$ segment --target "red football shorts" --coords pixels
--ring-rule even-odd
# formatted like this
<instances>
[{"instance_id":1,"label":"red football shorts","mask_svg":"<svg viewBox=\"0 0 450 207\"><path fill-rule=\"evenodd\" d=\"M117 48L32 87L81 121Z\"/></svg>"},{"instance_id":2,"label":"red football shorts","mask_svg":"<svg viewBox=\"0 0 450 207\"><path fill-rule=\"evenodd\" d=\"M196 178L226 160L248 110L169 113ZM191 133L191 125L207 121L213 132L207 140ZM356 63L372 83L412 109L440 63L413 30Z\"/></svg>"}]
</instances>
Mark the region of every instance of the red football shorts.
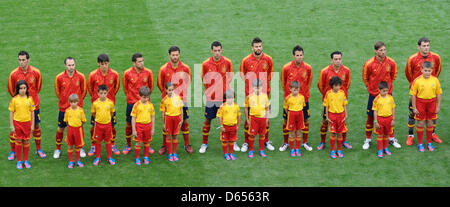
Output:
<instances>
[{"instance_id":1,"label":"red football shorts","mask_svg":"<svg viewBox=\"0 0 450 207\"><path fill-rule=\"evenodd\" d=\"M250 121L249 130L248 134L253 136L260 135L265 135L266 133L266 124L267 118L260 118L252 116L249 116Z\"/></svg>"},{"instance_id":2,"label":"red football shorts","mask_svg":"<svg viewBox=\"0 0 450 207\"><path fill-rule=\"evenodd\" d=\"M224 125L225 132L223 132L221 131L220 135L220 139L222 142L225 141L233 141L231 142L237 141L237 127L236 125L230 126Z\"/></svg>"},{"instance_id":3,"label":"red football shorts","mask_svg":"<svg viewBox=\"0 0 450 207\"><path fill-rule=\"evenodd\" d=\"M380 126L380 128L375 128L375 134L380 135L389 135L393 133L391 125L392 120L392 116L386 117L377 116L378 123Z\"/></svg>"},{"instance_id":4,"label":"red football shorts","mask_svg":"<svg viewBox=\"0 0 450 207\"><path fill-rule=\"evenodd\" d=\"M13 123L15 130L15 139L24 140L29 140L31 136L31 121L26 122L22 122L16 121L14 119Z\"/></svg>"},{"instance_id":5,"label":"red football shorts","mask_svg":"<svg viewBox=\"0 0 450 207\"><path fill-rule=\"evenodd\" d=\"M109 143L112 138L112 130L111 123L103 124L102 124L95 122L94 133L94 139L98 142L104 141Z\"/></svg>"},{"instance_id":6,"label":"red football shorts","mask_svg":"<svg viewBox=\"0 0 450 207\"><path fill-rule=\"evenodd\" d=\"M341 121L344 119L345 115L345 113L344 112L340 113L333 113L329 112L328 115L329 115L330 125L330 133L335 133L339 134L347 132L347 128L345 122Z\"/></svg>"},{"instance_id":7,"label":"red football shorts","mask_svg":"<svg viewBox=\"0 0 450 207\"><path fill-rule=\"evenodd\" d=\"M294 131L301 130L304 128L303 111L288 111L288 115L286 129L290 131Z\"/></svg>"},{"instance_id":8,"label":"red football shorts","mask_svg":"<svg viewBox=\"0 0 450 207\"><path fill-rule=\"evenodd\" d=\"M83 127L74 127L68 126L67 129L67 135L65 140L69 147L74 145L77 147L83 147L85 143L84 142L84 132Z\"/></svg>"},{"instance_id":9,"label":"red football shorts","mask_svg":"<svg viewBox=\"0 0 450 207\"><path fill-rule=\"evenodd\" d=\"M435 114L436 106L436 98L430 99L424 99L416 98L416 107L419 112L419 115L415 115L415 119L418 120L434 120L438 118L436 112Z\"/></svg>"},{"instance_id":10,"label":"red football shorts","mask_svg":"<svg viewBox=\"0 0 450 207\"><path fill-rule=\"evenodd\" d=\"M167 136L168 135L178 135L179 133L179 126L181 119L181 117L179 116L167 116L166 114L164 124L164 128Z\"/></svg>"},{"instance_id":11,"label":"red football shorts","mask_svg":"<svg viewBox=\"0 0 450 207\"><path fill-rule=\"evenodd\" d=\"M133 141L138 142L151 142L152 140L151 131L152 127L151 122L147 124L136 123L136 127L137 137L134 137Z\"/></svg>"}]
</instances>

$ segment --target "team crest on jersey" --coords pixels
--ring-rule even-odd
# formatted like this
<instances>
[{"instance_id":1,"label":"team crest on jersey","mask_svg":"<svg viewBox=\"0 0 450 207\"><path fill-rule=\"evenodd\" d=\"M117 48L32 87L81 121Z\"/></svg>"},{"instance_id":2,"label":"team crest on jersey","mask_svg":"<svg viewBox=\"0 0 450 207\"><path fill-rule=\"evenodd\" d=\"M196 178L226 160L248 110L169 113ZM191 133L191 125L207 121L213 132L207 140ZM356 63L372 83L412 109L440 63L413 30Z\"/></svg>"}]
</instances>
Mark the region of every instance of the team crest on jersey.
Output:
<instances>
[{"instance_id":1,"label":"team crest on jersey","mask_svg":"<svg viewBox=\"0 0 450 207\"><path fill-rule=\"evenodd\" d=\"M391 68L389 64L386 68L386 71L389 72L390 72Z\"/></svg>"},{"instance_id":2,"label":"team crest on jersey","mask_svg":"<svg viewBox=\"0 0 450 207\"><path fill-rule=\"evenodd\" d=\"M264 70L267 70L268 68L268 66L266 62L264 62L262 66Z\"/></svg>"},{"instance_id":3,"label":"team crest on jersey","mask_svg":"<svg viewBox=\"0 0 450 207\"><path fill-rule=\"evenodd\" d=\"M110 80L110 84L113 84L113 81L115 80L111 79Z\"/></svg>"},{"instance_id":4,"label":"team crest on jersey","mask_svg":"<svg viewBox=\"0 0 450 207\"><path fill-rule=\"evenodd\" d=\"M35 79L33 76L29 78L29 82L30 84L34 83Z\"/></svg>"},{"instance_id":5,"label":"team crest on jersey","mask_svg":"<svg viewBox=\"0 0 450 207\"><path fill-rule=\"evenodd\" d=\"M80 83L78 79L76 82L76 86L79 86Z\"/></svg>"},{"instance_id":6,"label":"team crest on jersey","mask_svg":"<svg viewBox=\"0 0 450 207\"><path fill-rule=\"evenodd\" d=\"M227 68L226 68L225 64L222 68L222 73L226 73Z\"/></svg>"},{"instance_id":7,"label":"team crest on jersey","mask_svg":"<svg viewBox=\"0 0 450 207\"><path fill-rule=\"evenodd\" d=\"M305 77L306 79L306 71L303 71L302 75L304 79Z\"/></svg>"},{"instance_id":8,"label":"team crest on jersey","mask_svg":"<svg viewBox=\"0 0 450 207\"><path fill-rule=\"evenodd\" d=\"M344 73L342 76L342 80L345 80L346 76Z\"/></svg>"},{"instance_id":9,"label":"team crest on jersey","mask_svg":"<svg viewBox=\"0 0 450 207\"><path fill-rule=\"evenodd\" d=\"M147 81L147 77L144 77L143 80L143 82L146 82Z\"/></svg>"}]
</instances>

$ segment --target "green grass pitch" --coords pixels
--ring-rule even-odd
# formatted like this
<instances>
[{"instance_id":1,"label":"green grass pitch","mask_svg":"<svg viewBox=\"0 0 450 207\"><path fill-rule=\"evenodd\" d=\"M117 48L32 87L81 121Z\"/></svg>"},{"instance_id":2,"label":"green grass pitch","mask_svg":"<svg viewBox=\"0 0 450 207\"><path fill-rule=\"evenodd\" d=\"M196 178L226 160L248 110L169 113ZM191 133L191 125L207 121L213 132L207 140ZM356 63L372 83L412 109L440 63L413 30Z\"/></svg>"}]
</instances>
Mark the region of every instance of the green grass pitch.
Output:
<instances>
[{"instance_id":1,"label":"green grass pitch","mask_svg":"<svg viewBox=\"0 0 450 207\"><path fill-rule=\"evenodd\" d=\"M0 117L5 117L0 126L0 186L228 186L449 186L450 129L449 90L450 19L448 1L332 1L251 1L173 1L127 0L31 1L4 0L0 6L1 32L0 75L3 88L0 92ZM168 61L167 50L172 44L181 47L181 60L192 68L212 55L209 48L212 41L217 40L222 42L225 56L232 60L235 71L239 69L240 60L251 52L250 41L258 35L264 41L264 52L273 57L276 72L280 71L283 64L292 60L291 49L298 43L305 48L305 60L313 69L310 104L311 113L309 142L315 149L311 152L302 149L303 157L295 159L289 157L288 152L279 152L278 148L282 142L282 113L271 120L270 137L277 151L267 151L268 158L264 159L258 156L251 160L247 158L246 153L237 152L238 161L226 161L223 157L221 146L218 138L217 120L213 120L208 151L204 155L197 152L201 144L204 107L190 107L190 141L194 148L194 154L189 155L180 147L179 151L180 161L176 163L168 163L167 156L151 155L151 166L135 166L133 154L115 156L117 166L106 164L104 156L99 167L92 166L93 157L82 158L86 168L67 169L67 146L63 145L61 159L55 160L52 156L55 147L58 107L54 87L54 77L64 69L63 59L69 55L77 59L77 69L86 75L97 67L96 58L99 53L109 53L112 68L122 75L124 70L131 67L131 55L135 52L143 53L146 67L152 69L156 80L159 67ZM440 80L444 91L437 129L438 134L445 143L435 144L436 152L418 153L417 142L412 146L406 146L407 123L408 85L404 73L405 64L408 57L417 51L417 39L426 35L431 41L431 50L440 54L443 64ZM12 69L18 66L17 53L21 50L27 50L31 56L30 64L40 69L43 76L43 85L41 93L42 146L48 157L42 160L34 154L35 146L31 140L30 156L31 169L17 170L13 162L7 160L9 149L9 134L8 107L10 96L6 90L7 77ZM361 73L364 62L373 55L373 44L380 40L387 44L387 54L397 62L399 70L397 79L394 83L394 96L397 105L396 136L402 144L402 149L391 148L393 156L381 159L377 158L375 143L365 152L361 147L365 137L367 93L362 81ZM352 75L349 99L348 141L355 147L351 150L344 149L345 159L331 160L328 147L324 152L315 150L320 141L319 131L321 119L321 96L317 88L319 71L330 63L329 53L336 50L343 51L343 64L349 67ZM126 102L122 87L117 95L118 136L115 144L121 151L126 144L124 135ZM151 145L157 151L162 143L160 113L156 114L156 132ZM150 100L158 107L162 96L156 86ZM89 117L90 99L88 94L84 108ZM243 144L243 132L240 128L238 144ZM279 102L283 102L282 91L279 91ZM86 149L90 148L90 141L86 138ZM90 126L85 124L86 136Z\"/></svg>"}]
</instances>

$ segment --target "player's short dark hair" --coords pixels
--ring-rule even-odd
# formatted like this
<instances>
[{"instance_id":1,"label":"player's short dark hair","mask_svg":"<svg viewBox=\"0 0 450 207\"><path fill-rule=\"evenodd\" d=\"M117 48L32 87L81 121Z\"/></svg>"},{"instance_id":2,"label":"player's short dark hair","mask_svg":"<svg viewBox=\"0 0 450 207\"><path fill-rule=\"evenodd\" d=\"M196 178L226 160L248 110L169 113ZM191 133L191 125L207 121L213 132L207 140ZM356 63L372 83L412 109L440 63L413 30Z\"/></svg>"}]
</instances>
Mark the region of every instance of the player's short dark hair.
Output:
<instances>
[{"instance_id":1,"label":"player's short dark hair","mask_svg":"<svg viewBox=\"0 0 450 207\"><path fill-rule=\"evenodd\" d=\"M108 91L108 87L105 85L99 85L98 88L98 92L103 91Z\"/></svg>"},{"instance_id":2,"label":"player's short dark hair","mask_svg":"<svg viewBox=\"0 0 450 207\"><path fill-rule=\"evenodd\" d=\"M294 56L295 54L296 51L304 52L303 48L299 45L297 45L293 48L292 53Z\"/></svg>"},{"instance_id":3,"label":"player's short dark hair","mask_svg":"<svg viewBox=\"0 0 450 207\"><path fill-rule=\"evenodd\" d=\"M329 84L332 89L334 87L332 86L338 85L342 85L342 81L340 77L338 76L334 76L330 79Z\"/></svg>"},{"instance_id":4,"label":"player's short dark hair","mask_svg":"<svg viewBox=\"0 0 450 207\"><path fill-rule=\"evenodd\" d=\"M260 79L254 79L252 82L252 87L261 87L263 84L262 80Z\"/></svg>"},{"instance_id":5,"label":"player's short dark hair","mask_svg":"<svg viewBox=\"0 0 450 207\"><path fill-rule=\"evenodd\" d=\"M431 62L427 61L426 61L422 63L422 68L433 68L433 66Z\"/></svg>"},{"instance_id":6,"label":"player's short dark hair","mask_svg":"<svg viewBox=\"0 0 450 207\"><path fill-rule=\"evenodd\" d=\"M385 43L381 41L379 41L374 44L374 49L377 50L382 47L385 46Z\"/></svg>"},{"instance_id":7,"label":"player's short dark hair","mask_svg":"<svg viewBox=\"0 0 450 207\"><path fill-rule=\"evenodd\" d=\"M75 63L75 59L72 57L69 56L64 59L64 64L66 64L67 60L74 60Z\"/></svg>"},{"instance_id":8,"label":"player's short dark hair","mask_svg":"<svg viewBox=\"0 0 450 207\"><path fill-rule=\"evenodd\" d=\"M29 60L30 56L29 53L25 51L20 51L18 54L18 56L22 56L25 55L27 60L28 58Z\"/></svg>"},{"instance_id":9,"label":"player's short dark hair","mask_svg":"<svg viewBox=\"0 0 450 207\"><path fill-rule=\"evenodd\" d=\"M133 54L131 60L132 58L132 62L136 62L137 58L142 58L143 56L141 53L137 52Z\"/></svg>"},{"instance_id":10,"label":"player's short dark hair","mask_svg":"<svg viewBox=\"0 0 450 207\"><path fill-rule=\"evenodd\" d=\"M167 89L172 86L173 86L175 85L171 82L167 82L165 85L165 89Z\"/></svg>"},{"instance_id":11,"label":"player's short dark hair","mask_svg":"<svg viewBox=\"0 0 450 207\"><path fill-rule=\"evenodd\" d=\"M225 91L223 100L224 102L228 99L231 98L235 98L235 92L233 90L229 89Z\"/></svg>"},{"instance_id":12,"label":"player's short dark hair","mask_svg":"<svg viewBox=\"0 0 450 207\"><path fill-rule=\"evenodd\" d=\"M171 52L178 51L180 54L180 48L177 46L171 46L168 51L169 54L171 54Z\"/></svg>"},{"instance_id":13,"label":"player's short dark hair","mask_svg":"<svg viewBox=\"0 0 450 207\"><path fill-rule=\"evenodd\" d=\"M262 43L262 41L259 37L255 37L252 41L251 46L255 45L253 44L256 43Z\"/></svg>"},{"instance_id":14,"label":"player's short dark hair","mask_svg":"<svg viewBox=\"0 0 450 207\"><path fill-rule=\"evenodd\" d=\"M387 82L385 81L381 81L378 86L378 87L380 90L384 89L389 88L389 86Z\"/></svg>"},{"instance_id":15,"label":"player's short dark hair","mask_svg":"<svg viewBox=\"0 0 450 207\"><path fill-rule=\"evenodd\" d=\"M426 37L421 37L418 41L418 43L419 47L422 43L423 42L428 43L431 41Z\"/></svg>"},{"instance_id":16,"label":"player's short dark hair","mask_svg":"<svg viewBox=\"0 0 450 207\"><path fill-rule=\"evenodd\" d=\"M139 90L139 96L143 97L144 96L149 96L150 94L150 89L146 86L142 86Z\"/></svg>"},{"instance_id":17,"label":"player's short dark hair","mask_svg":"<svg viewBox=\"0 0 450 207\"><path fill-rule=\"evenodd\" d=\"M72 93L74 94L71 94L68 98L69 103L78 102L79 102L79 97L76 93Z\"/></svg>"},{"instance_id":18,"label":"player's short dark hair","mask_svg":"<svg viewBox=\"0 0 450 207\"><path fill-rule=\"evenodd\" d=\"M212 50L213 48L214 47L219 47L219 45L222 49L222 44L218 41L214 41L213 43L212 41L211 48Z\"/></svg>"},{"instance_id":19,"label":"player's short dark hair","mask_svg":"<svg viewBox=\"0 0 450 207\"><path fill-rule=\"evenodd\" d=\"M341 55L342 57L342 52L338 51L335 51L330 54L330 58L333 59L333 56L336 55Z\"/></svg>"},{"instance_id":20,"label":"player's short dark hair","mask_svg":"<svg viewBox=\"0 0 450 207\"><path fill-rule=\"evenodd\" d=\"M300 86L300 83L297 81L291 81L289 85L290 88L297 88L297 90Z\"/></svg>"},{"instance_id":21,"label":"player's short dark hair","mask_svg":"<svg viewBox=\"0 0 450 207\"><path fill-rule=\"evenodd\" d=\"M99 56L98 54L97 62L100 63L106 62L110 62L109 60L109 56L106 54L100 54Z\"/></svg>"}]
</instances>

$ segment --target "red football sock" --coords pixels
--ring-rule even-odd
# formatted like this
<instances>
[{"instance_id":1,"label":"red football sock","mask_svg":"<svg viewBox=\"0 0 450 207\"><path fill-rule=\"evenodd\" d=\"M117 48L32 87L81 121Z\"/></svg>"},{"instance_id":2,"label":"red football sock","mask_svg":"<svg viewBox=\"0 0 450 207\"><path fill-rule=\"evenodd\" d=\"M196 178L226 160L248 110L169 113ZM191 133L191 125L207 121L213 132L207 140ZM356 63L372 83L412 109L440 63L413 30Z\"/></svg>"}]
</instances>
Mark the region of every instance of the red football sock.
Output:
<instances>
[{"instance_id":1,"label":"red football sock","mask_svg":"<svg viewBox=\"0 0 450 207\"><path fill-rule=\"evenodd\" d=\"M263 150L264 146L264 144L266 141L264 134L262 137L260 134L259 139L259 151Z\"/></svg>"},{"instance_id":2,"label":"red football sock","mask_svg":"<svg viewBox=\"0 0 450 207\"><path fill-rule=\"evenodd\" d=\"M206 120L203 124L203 130L202 128L203 134L203 144L208 144L208 138L211 125L206 123Z\"/></svg>"},{"instance_id":3,"label":"red football sock","mask_svg":"<svg viewBox=\"0 0 450 207\"><path fill-rule=\"evenodd\" d=\"M284 142L285 144L289 143L289 132L286 128L287 123L285 122L287 121L284 121L282 126L283 128L282 127L283 135Z\"/></svg>"},{"instance_id":4,"label":"red football sock","mask_svg":"<svg viewBox=\"0 0 450 207\"><path fill-rule=\"evenodd\" d=\"M288 141L289 141L290 150L291 149L295 149L295 137L289 137Z\"/></svg>"},{"instance_id":5,"label":"red football sock","mask_svg":"<svg viewBox=\"0 0 450 207\"><path fill-rule=\"evenodd\" d=\"M426 129L426 133L427 139L426 137L427 144L430 143L431 143L432 139L433 130L434 128L433 126L429 127L427 125Z\"/></svg>"},{"instance_id":6,"label":"red football sock","mask_svg":"<svg viewBox=\"0 0 450 207\"><path fill-rule=\"evenodd\" d=\"M56 134L56 149L61 150L61 148L63 137L64 136L63 132L61 132L57 131Z\"/></svg>"},{"instance_id":7,"label":"red football sock","mask_svg":"<svg viewBox=\"0 0 450 207\"><path fill-rule=\"evenodd\" d=\"M267 126L265 135L264 136L264 143L268 142L269 140L269 126Z\"/></svg>"},{"instance_id":8,"label":"red football sock","mask_svg":"<svg viewBox=\"0 0 450 207\"><path fill-rule=\"evenodd\" d=\"M73 149L70 149L69 147L68 151L68 155L70 163L71 162L73 162Z\"/></svg>"},{"instance_id":9,"label":"red football sock","mask_svg":"<svg viewBox=\"0 0 450 207\"><path fill-rule=\"evenodd\" d=\"M26 143L28 144L23 144L23 148L24 160L28 160L29 151L30 147L30 143Z\"/></svg>"},{"instance_id":10,"label":"red football sock","mask_svg":"<svg viewBox=\"0 0 450 207\"><path fill-rule=\"evenodd\" d=\"M234 152L234 142L233 141L229 141L228 144L228 150L230 154Z\"/></svg>"},{"instance_id":11,"label":"red football sock","mask_svg":"<svg viewBox=\"0 0 450 207\"><path fill-rule=\"evenodd\" d=\"M35 141L36 147L36 151L40 149L41 149L41 129L39 126L39 128L34 130L33 132L33 136Z\"/></svg>"},{"instance_id":12,"label":"red football sock","mask_svg":"<svg viewBox=\"0 0 450 207\"><path fill-rule=\"evenodd\" d=\"M250 136L249 134L248 143L249 151L255 150L254 149L254 143L255 137L254 136Z\"/></svg>"},{"instance_id":13,"label":"red football sock","mask_svg":"<svg viewBox=\"0 0 450 207\"><path fill-rule=\"evenodd\" d=\"M321 141L323 143L325 143L326 139L327 132L328 126L328 124L323 122L322 122L320 131Z\"/></svg>"},{"instance_id":14,"label":"red football sock","mask_svg":"<svg viewBox=\"0 0 450 207\"><path fill-rule=\"evenodd\" d=\"M10 141L11 151L14 152L15 152L15 140L14 135L11 131L10 133Z\"/></svg>"},{"instance_id":15,"label":"red football sock","mask_svg":"<svg viewBox=\"0 0 450 207\"><path fill-rule=\"evenodd\" d=\"M107 157L108 159L112 157L112 146L111 142L109 142L105 144L107 155Z\"/></svg>"},{"instance_id":16,"label":"red football sock","mask_svg":"<svg viewBox=\"0 0 450 207\"><path fill-rule=\"evenodd\" d=\"M224 154L228 153L228 145L226 141L222 141L222 147Z\"/></svg>"},{"instance_id":17,"label":"red football sock","mask_svg":"<svg viewBox=\"0 0 450 207\"><path fill-rule=\"evenodd\" d=\"M337 140L337 150L341 150L342 144L344 140L344 138L342 137L338 137Z\"/></svg>"},{"instance_id":18,"label":"red football sock","mask_svg":"<svg viewBox=\"0 0 450 207\"><path fill-rule=\"evenodd\" d=\"M17 159L17 161L22 161L22 142L16 142L15 146L15 150Z\"/></svg>"},{"instance_id":19,"label":"red football sock","mask_svg":"<svg viewBox=\"0 0 450 207\"><path fill-rule=\"evenodd\" d=\"M167 146L165 147L170 148L168 144L167 143L167 135L164 134L164 131L163 134L163 141L162 146Z\"/></svg>"},{"instance_id":20,"label":"red football sock","mask_svg":"<svg viewBox=\"0 0 450 207\"><path fill-rule=\"evenodd\" d=\"M144 157L148 157L149 155L150 143L144 143Z\"/></svg>"},{"instance_id":21,"label":"red football sock","mask_svg":"<svg viewBox=\"0 0 450 207\"><path fill-rule=\"evenodd\" d=\"M383 146L383 137L380 135L378 135L377 138L377 142L378 150L380 150L384 149Z\"/></svg>"},{"instance_id":22,"label":"red football sock","mask_svg":"<svg viewBox=\"0 0 450 207\"><path fill-rule=\"evenodd\" d=\"M76 160L77 162L80 161L80 148L76 148L75 151L76 156Z\"/></svg>"},{"instance_id":23,"label":"red football sock","mask_svg":"<svg viewBox=\"0 0 450 207\"><path fill-rule=\"evenodd\" d=\"M302 137L300 136L296 137L295 140L296 144L295 149L300 149L301 141L302 141Z\"/></svg>"},{"instance_id":24,"label":"red football sock","mask_svg":"<svg viewBox=\"0 0 450 207\"><path fill-rule=\"evenodd\" d=\"M302 134L303 138L302 136L303 141L302 142L303 144L307 143L308 139L309 129L309 122L307 119L305 123L304 122L304 127L302 131Z\"/></svg>"},{"instance_id":25,"label":"red football sock","mask_svg":"<svg viewBox=\"0 0 450 207\"><path fill-rule=\"evenodd\" d=\"M96 144L96 142L94 136L94 126L92 126L90 130L91 145L91 146L95 146Z\"/></svg>"},{"instance_id":26,"label":"red football sock","mask_svg":"<svg viewBox=\"0 0 450 207\"><path fill-rule=\"evenodd\" d=\"M347 137L346 135L348 134L345 132L343 133L342 134L342 142L345 142Z\"/></svg>"},{"instance_id":27,"label":"red football sock","mask_svg":"<svg viewBox=\"0 0 450 207\"><path fill-rule=\"evenodd\" d=\"M332 135L330 135L330 147L331 151L334 151L335 149L335 145L336 137L335 137Z\"/></svg>"},{"instance_id":28,"label":"red football sock","mask_svg":"<svg viewBox=\"0 0 450 207\"><path fill-rule=\"evenodd\" d=\"M245 143L249 143L249 137L250 135L248 134L249 128L249 126L246 121L244 124L244 141Z\"/></svg>"},{"instance_id":29,"label":"red football sock","mask_svg":"<svg viewBox=\"0 0 450 207\"><path fill-rule=\"evenodd\" d=\"M172 144L173 148L172 153L177 154L177 150L178 140L179 139L175 138L173 139L172 140Z\"/></svg>"},{"instance_id":30,"label":"red football sock","mask_svg":"<svg viewBox=\"0 0 450 207\"><path fill-rule=\"evenodd\" d=\"M366 137L367 139L371 139L371 137L373 129L373 124L374 120L373 116L369 116L368 114L366 122Z\"/></svg>"},{"instance_id":31,"label":"red football sock","mask_svg":"<svg viewBox=\"0 0 450 207\"><path fill-rule=\"evenodd\" d=\"M101 156L101 142L96 142L95 145L96 154L96 158L100 158Z\"/></svg>"},{"instance_id":32,"label":"red football sock","mask_svg":"<svg viewBox=\"0 0 450 207\"><path fill-rule=\"evenodd\" d=\"M424 131L424 127L418 127L417 125L416 129L418 144L423 144L423 137Z\"/></svg>"},{"instance_id":33,"label":"red football sock","mask_svg":"<svg viewBox=\"0 0 450 207\"><path fill-rule=\"evenodd\" d=\"M187 122L183 122L182 127L181 125L181 130L183 135L184 143L185 146L189 145L189 123Z\"/></svg>"},{"instance_id":34,"label":"red football sock","mask_svg":"<svg viewBox=\"0 0 450 207\"><path fill-rule=\"evenodd\" d=\"M115 145L116 133L117 135L116 128L114 127L112 127L112 133L111 144L114 145Z\"/></svg>"},{"instance_id":35,"label":"red football sock","mask_svg":"<svg viewBox=\"0 0 450 207\"><path fill-rule=\"evenodd\" d=\"M383 149L387 148L388 146L388 142L389 140L387 134L384 138L383 136Z\"/></svg>"},{"instance_id":36,"label":"red football sock","mask_svg":"<svg viewBox=\"0 0 450 207\"><path fill-rule=\"evenodd\" d=\"M140 157L140 154L141 146L140 146L136 144L135 147L135 157L136 159Z\"/></svg>"},{"instance_id":37,"label":"red football sock","mask_svg":"<svg viewBox=\"0 0 450 207\"><path fill-rule=\"evenodd\" d=\"M168 153L169 155L172 154L172 138L168 138L167 140L166 138L165 144L166 142L166 146L168 150Z\"/></svg>"},{"instance_id":38,"label":"red football sock","mask_svg":"<svg viewBox=\"0 0 450 207\"><path fill-rule=\"evenodd\" d=\"M131 147L131 143L132 131L132 127L130 123L126 123L125 133L127 146L130 147Z\"/></svg>"}]
</instances>

